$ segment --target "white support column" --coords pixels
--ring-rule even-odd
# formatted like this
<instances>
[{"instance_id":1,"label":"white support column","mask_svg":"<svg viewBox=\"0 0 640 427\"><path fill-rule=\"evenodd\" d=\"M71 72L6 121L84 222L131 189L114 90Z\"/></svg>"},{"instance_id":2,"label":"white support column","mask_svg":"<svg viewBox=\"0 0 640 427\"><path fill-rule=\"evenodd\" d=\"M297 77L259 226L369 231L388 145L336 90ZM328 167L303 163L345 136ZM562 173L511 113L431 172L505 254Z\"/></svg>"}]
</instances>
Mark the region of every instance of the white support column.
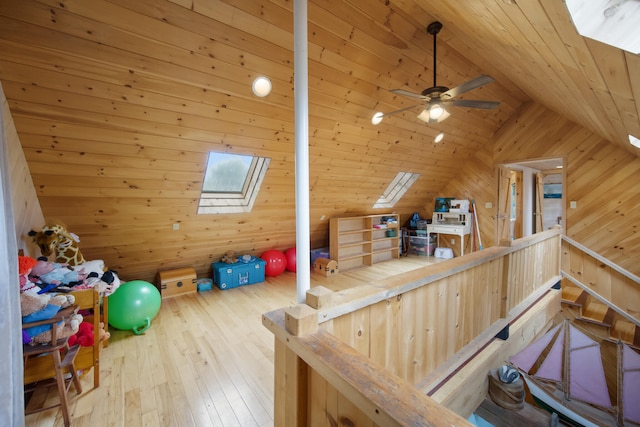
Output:
<instances>
[{"instance_id":1,"label":"white support column","mask_svg":"<svg viewBox=\"0 0 640 427\"><path fill-rule=\"evenodd\" d=\"M297 302L301 303L305 301L307 291L310 287L310 245L309 182L309 156L308 139L309 135L308 110L308 45L307 22L307 0L294 0L294 85L295 107L295 171L296 193L296 270Z\"/></svg>"}]
</instances>

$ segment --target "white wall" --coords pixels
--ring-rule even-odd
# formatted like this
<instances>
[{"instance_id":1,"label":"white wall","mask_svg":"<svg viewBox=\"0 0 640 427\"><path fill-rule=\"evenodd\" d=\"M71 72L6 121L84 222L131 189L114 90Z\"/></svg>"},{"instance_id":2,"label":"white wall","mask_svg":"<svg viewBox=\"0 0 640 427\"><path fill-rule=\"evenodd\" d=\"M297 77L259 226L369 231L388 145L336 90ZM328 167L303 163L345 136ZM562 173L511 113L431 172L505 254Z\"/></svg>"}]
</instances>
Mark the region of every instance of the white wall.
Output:
<instances>
[{"instance_id":1,"label":"white wall","mask_svg":"<svg viewBox=\"0 0 640 427\"><path fill-rule=\"evenodd\" d=\"M1 96L4 130L7 145L7 154L9 162L9 172L8 176L11 189L11 194L13 206L17 246L16 250L23 249L26 255L37 255L37 249L27 234L31 228L40 229L45 223L42 211L26 160L4 93L2 91Z\"/></svg>"}]
</instances>

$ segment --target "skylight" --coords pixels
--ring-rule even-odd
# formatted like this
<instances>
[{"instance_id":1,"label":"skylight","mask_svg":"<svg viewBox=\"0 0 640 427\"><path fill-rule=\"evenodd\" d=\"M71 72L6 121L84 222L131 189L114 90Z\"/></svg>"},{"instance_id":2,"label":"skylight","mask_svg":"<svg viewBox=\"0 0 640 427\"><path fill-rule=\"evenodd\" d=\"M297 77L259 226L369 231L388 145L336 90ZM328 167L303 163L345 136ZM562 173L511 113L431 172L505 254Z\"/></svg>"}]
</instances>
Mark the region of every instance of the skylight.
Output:
<instances>
[{"instance_id":1,"label":"skylight","mask_svg":"<svg viewBox=\"0 0 640 427\"><path fill-rule=\"evenodd\" d=\"M210 152L205 173L198 210L197 214L214 214L250 212L258 193L263 179L269 164L270 159L243 155L215 152Z\"/></svg>"},{"instance_id":2,"label":"skylight","mask_svg":"<svg viewBox=\"0 0 640 427\"><path fill-rule=\"evenodd\" d=\"M399 172L382 195L373 206L373 208L390 208L394 206L419 177L421 174L405 172Z\"/></svg>"},{"instance_id":3,"label":"skylight","mask_svg":"<svg viewBox=\"0 0 640 427\"><path fill-rule=\"evenodd\" d=\"M637 138L632 135L629 135L629 140L631 144L632 145L638 148L640 148L640 139Z\"/></svg>"},{"instance_id":4,"label":"skylight","mask_svg":"<svg viewBox=\"0 0 640 427\"><path fill-rule=\"evenodd\" d=\"M640 33L637 29L640 18L640 1L632 0L565 0L566 4L575 26L579 34L635 54L640 53Z\"/></svg>"}]
</instances>

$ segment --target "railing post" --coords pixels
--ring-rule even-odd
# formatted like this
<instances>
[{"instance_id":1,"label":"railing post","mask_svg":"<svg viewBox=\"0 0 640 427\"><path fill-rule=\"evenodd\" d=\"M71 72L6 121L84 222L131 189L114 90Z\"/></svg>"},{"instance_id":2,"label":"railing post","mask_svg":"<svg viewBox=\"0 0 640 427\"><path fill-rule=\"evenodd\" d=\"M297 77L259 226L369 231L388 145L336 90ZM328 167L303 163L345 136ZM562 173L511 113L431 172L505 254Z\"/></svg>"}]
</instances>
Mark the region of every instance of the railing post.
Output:
<instances>
[{"instance_id":1,"label":"railing post","mask_svg":"<svg viewBox=\"0 0 640 427\"><path fill-rule=\"evenodd\" d=\"M274 425L288 427L305 427L308 423L308 364L287 345L288 338L282 339L275 337L275 353L274 414ZM318 327L318 318L317 311L303 303L287 308L284 312L284 325L287 332L292 335L298 336L317 331Z\"/></svg>"},{"instance_id":2,"label":"railing post","mask_svg":"<svg viewBox=\"0 0 640 427\"><path fill-rule=\"evenodd\" d=\"M509 292L510 274L511 254L508 254L500 259L501 264L500 285L500 317L505 319L508 315L509 309Z\"/></svg>"}]
</instances>

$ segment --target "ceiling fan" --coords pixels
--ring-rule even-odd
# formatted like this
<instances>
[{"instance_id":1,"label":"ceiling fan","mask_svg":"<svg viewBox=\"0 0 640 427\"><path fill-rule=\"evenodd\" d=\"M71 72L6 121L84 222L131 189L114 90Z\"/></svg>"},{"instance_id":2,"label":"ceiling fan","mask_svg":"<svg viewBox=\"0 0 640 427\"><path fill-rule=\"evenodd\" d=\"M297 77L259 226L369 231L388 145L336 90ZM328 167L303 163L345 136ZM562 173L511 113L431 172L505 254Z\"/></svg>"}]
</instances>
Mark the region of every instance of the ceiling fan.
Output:
<instances>
[{"instance_id":1,"label":"ceiling fan","mask_svg":"<svg viewBox=\"0 0 640 427\"><path fill-rule=\"evenodd\" d=\"M436 36L441 30L443 25L440 22L436 21L428 25L427 32L433 36L433 86L424 90L419 94L400 89L392 89L390 92L400 95L421 100L420 104L387 113L378 112L374 114L371 120L372 124L376 125L380 123L384 117L415 108L418 106L425 106L417 118L427 123L441 122L450 116L450 114L445 107L452 106L486 109L488 110L496 108L500 102L491 101L452 99L462 94L494 81L493 78L487 75L482 75L478 77L451 89L443 86L437 86L436 81Z\"/></svg>"}]
</instances>

